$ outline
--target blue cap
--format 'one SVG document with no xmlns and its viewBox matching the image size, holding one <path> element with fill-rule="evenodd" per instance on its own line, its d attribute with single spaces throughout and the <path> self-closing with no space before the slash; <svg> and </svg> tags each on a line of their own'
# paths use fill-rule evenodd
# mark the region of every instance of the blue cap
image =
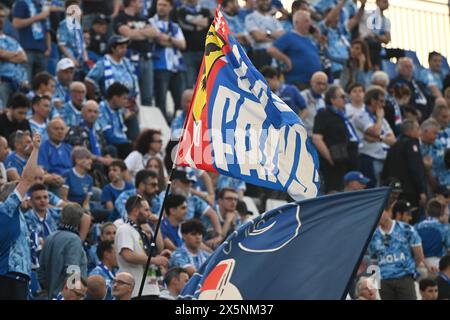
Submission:
<svg viewBox="0 0 450 320">
<path fill-rule="evenodd" d="M 361 172 L 357 171 L 349 171 L 344 177 L 344 183 L 346 184 L 352 181 L 357 181 L 362 184 L 366 185 L 370 180 L 370 179 L 364 176 Z"/>
</svg>

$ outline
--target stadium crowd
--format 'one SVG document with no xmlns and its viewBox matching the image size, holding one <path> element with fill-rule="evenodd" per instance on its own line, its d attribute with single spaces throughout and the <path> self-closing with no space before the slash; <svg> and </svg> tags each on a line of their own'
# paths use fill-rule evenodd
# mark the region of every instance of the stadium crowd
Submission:
<svg viewBox="0 0 450 320">
<path fill-rule="evenodd" d="M 117 0 L 1 0 L 0 9 L 0 299 L 57 299 L 127 300 L 137 296 L 172 166 L 172 150 L 181 134 L 204 52 L 205 37 L 217 5 L 215 0 Z M 242 8 L 236 0 L 222 0 L 222 11 L 233 35 L 268 82 L 270 87 L 302 120 L 320 158 L 321 194 L 348 192 L 385 185 L 392 187 L 392 193 L 357 274 L 349 299 L 450 299 L 450 230 L 449 225 L 450 183 L 450 74 L 444 58 L 439 52 L 430 52 L 428 70 L 404 50 L 385 48 L 391 42 L 391 23 L 384 13 L 389 7 L 389 0 L 376 0 L 376 11 L 367 11 L 366 0 L 295 0 L 288 9 L 278 0 L 247 0 Z M 259 212 L 265 211 L 267 200 L 292 201 L 287 194 L 250 185 L 237 179 L 186 168 L 175 168 L 171 176 L 171 189 L 162 212 L 161 232 L 157 235 L 143 294 L 156 299 L 176 299 L 187 282 L 214 249 L 232 232 L 255 214 L 246 206 L 254 202 Z M 164 149 L 161 130 L 140 128 L 138 113 L 149 106 L 157 106 L 171 128 L 171 140 Z M 82 11 L 82 24 L 78 27 L 66 9 L 72 5 L 79 5 Z M 379 267 L 380 287 L 367 270 L 373 263 Z M 158 127 L 158 123 L 146 123 L 147 127 Z M 397 69 L 387 68 L 395 62 Z"/>
</svg>

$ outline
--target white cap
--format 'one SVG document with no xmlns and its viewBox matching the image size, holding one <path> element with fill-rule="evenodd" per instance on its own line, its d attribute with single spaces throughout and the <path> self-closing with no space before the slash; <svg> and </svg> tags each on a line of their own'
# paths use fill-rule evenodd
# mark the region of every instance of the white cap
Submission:
<svg viewBox="0 0 450 320">
<path fill-rule="evenodd" d="M 58 72 L 61 70 L 65 70 L 71 68 L 75 68 L 75 66 L 72 60 L 68 58 L 63 58 L 57 63 L 56 70 Z"/>
</svg>

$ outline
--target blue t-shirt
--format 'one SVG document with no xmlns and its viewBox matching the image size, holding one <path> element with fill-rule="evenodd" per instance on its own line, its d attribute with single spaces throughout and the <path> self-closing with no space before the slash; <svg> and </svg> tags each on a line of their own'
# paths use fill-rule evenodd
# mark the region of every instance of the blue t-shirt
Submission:
<svg viewBox="0 0 450 320">
<path fill-rule="evenodd" d="M 24 159 L 19 156 L 18 156 L 16 152 L 11 152 L 6 158 L 4 162 L 4 163 L 6 170 L 15 169 L 21 177 L 21 175 L 28 159 Z"/>
<path fill-rule="evenodd" d="M 102 203 L 104 204 L 109 201 L 112 201 L 114 205 L 114 203 L 121 193 L 127 190 L 133 189 L 135 187 L 130 183 L 124 180 L 124 185 L 122 189 L 118 189 L 115 187 L 110 183 L 105 186 L 102 191 L 101 200 Z"/>
<path fill-rule="evenodd" d="M 448 248 L 450 248 L 450 229 L 448 224 L 444 224 L 440 223 L 437 219 L 433 218 L 428 218 L 415 225 L 415 229 L 421 238 L 424 255 L 426 258 L 431 257 L 441 257 L 445 255 Z"/>
<path fill-rule="evenodd" d="M 172 120 L 171 125 L 171 138 L 174 139 L 179 139 L 181 136 L 183 132 L 183 127 L 187 116 L 185 111 L 182 111 L 179 115 Z"/>
<path fill-rule="evenodd" d="M 35 50 L 39 51 L 43 53 L 47 50 L 46 39 L 46 34 L 48 30 L 48 19 L 38 21 L 31 25 L 24 28 L 18 29 L 20 43 L 24 50 Z M 40 1 L 20 0 L 16 1 L 13 7 L 13 17 L 24 19 L 28 19 L 32 16 L 35 16 L 42 12 L 42 6 Z M 31 2 L 33 5 L 29 5 Z"/>
<path fill-rule="evenodd" d="M 113 300 L 112 291 L 112 283 L 116 275 L 117 271 L 117 269 L 109 270 L 104 264 L 100 262 L 98 266 L 93 269 L 90 273 L 89 276 L 94 275 L 98 275 L 102 276 L 105 280 L 107 288 L 107 293 L 105 299 L 106 300 Z"/>
<path fill-rule="evenodd" d="M 207 202 L 197 196 L 193 195 L 191 195 L 187 197 L 186 201 L 188 209 L 186 215 L 185 220 L 189 220 L 193 218 L 200 218 L 210 207 Z M 165 191 L 164 191 L 159 194 L 159 199 L 160 201 L 156 204 L 155 209 L 158 211 L 152 211 L 156 214 L 159 214 L 159 211 L 161 207 L 163 199 L 164 199 Z"/>
<path fill-rule="evenodd" d="M 135 188 L 133 188 L 122 192 L 117 198 L 114 204 L 116 210 L 120 217 L 126 220 L 127 216 L 127 213 L 125 207 L 126 201 L 132 196 L 136 196 L 137 192 Z M 152 213 L 159 215 L 159 208 L 161 207 L 160 198 L 156 194 L 151 200 L 150 204 Z"/>
<path fill-rule="evenodd" d="M 73 104 L 71 100 L 63 105 L 59 111 L 60 117 L 64 120 L 65 124 L 69 127 L 80 125 L 80 124 L 82 120 L 82 116 L 81 111 L 76 108 Z"/>
<path fill-rule="evenodd" d="M 13 63 L 5 61 L 1 61 L 0 66 L 0 76 L 8 78 L 12 80 L 13 79 L 19 84 L 28 79 L 26 71 L 22 64 Z M 4 35 L 0 35 L 0 49 L 10 51 L 23 51 L 22 47 L 19 44 L 16 40 L 9 36 L 2 34 Z"/>
<path fill-rule="evenodd" d="M 113 110 L 105 100 L 100 103 L 100 116 L 98 120 L 98 124 L 102 129 L 105 139 L 108 144 L 120 144 L 127 143 L 128 139 L 126 134 L 127 128 L 124 122 L 122 111 L 118 110 Z"/>
<path fill-rule="evenodd" d="M 85 45 L 83 33 L 82 29 L 76 30 L 78 29 L 69 29 L 67 23 L 67 19 L 63 19 L 59 24 L 57 31 L 57 35 L 58 45 L 63 45 L 76 60 L 80 63 L 84 63 L 84 58 L 83 54 L 85 50 Z"/>
<path fill-rule="evenodd" d="M 278 92 L 276 92 L 280 99 L 284 102 L 298 115 L 300 111 L 306 108 L 306 102 L 305 100 L 300 93 L 300 92 L 297 87 L 293 86 L 295 85 L 282 84 Z"/>
<path fill-rule="evenodd" d="M 183 241 L 181 231 L 181 224 L 176 227 L 170 224 L 169 220 L 165 218 L 163 218 L 161 222 L 161 233 L 163 237 L 163 240 L 167 238 L 171 240 L 174 245 L 178 248 L 183 244 Z"/>
<path fill-rule="evenodd" d="M 10 271 L 10 261 L 13 255 L 13 247 L 21 244 L 25 246 L 28 245 L 24 252 L 30 252 L 28 241 L 24 242 L 23 240 L 27 239 L 27 235 L 22 235 L 22 215 L 19 208 L 21 201 L 16 192 L 14 192 L 3 202 L 0 203 L 0 275 L 4 275 Z M 24 224 L 26 230 L 26 223 L 23 218 Z M 30 259 L 30 266 L 31 264 L 31 257 Z"/>
<path fill-rule="evenodd" d="M 72 146 L 65 143 L 61 143 L 57 146 L 50 142 L 50 140 L 45 140 L 41 145 L 39 152 L 38 160 L 38 164 L 43 167 L 46 171 L 50 173 L 54 173 L 62 176 L 64 172 L 72 168 L 72 160 L 71 158 Z"/>
<path fill-rule="evenodd" d="M 153 66 L 153 70 L 166 70 L 174 72 L 185 71 L 186 69 L 181 51 L 175 47 L 169 47 L 157 46 L 154 53 Z M 158 15 L 156 15 L 150 19 L 149 18 L 150 23 L 161 32 L 169 35 L 176 40 L 183 40 L 185 39 L 182 31 L 178 24 L 171 21 L 166 21 L 160 20 Z"/>
<path fill-rule="evenodd" d="M 81 176 L 75 171 L 75 167 L 71 170 L 69 170 L 64 173 L 63 176 L 65 180 L 65 185 L 69 186 L 68 201 L 76 202 L 82 205 L 88 193 L 92 191 L 93 183 L 93 178 L 88 174 L 83 175 L 85 176 Z"/>
<path fill-rule="evenodd" d="M 136 97 L 140 93 L 138 80 L 135 74 L 135 70 L 131 62 L 127 58 L 123 58 L 121 62 L 117 63 L 113 60 L 108 56 L 108 55 L 97 61 L 97 62 L 94 66 L 89 72 L 85 79 L 95 85 L 96 88 L 100 91 L 103 96 L 106 96 L 107 87 L 105 73 L 105 59 L 109 59 L 110 65 L 110 69 L 112 77 L 113 82 L 119 82 L 127 87 L 130 91 L 130 96 Z"/>
<path fill-rule="evenodd" d="M 290 72 L 285 73 L 286 82 L 292 84 L 296 82 L 303 83 L 308 83 L 314 73 L 321 70 L 321 64 L 319 55 L 319 51 L 315 43 L 308 37 L 302 36 L 293 32 L 288 32 L 282 36 L 273 43 L 274 46 L 290 58 L 292 62 L 292 68 Z"/>
<path fill-rule="evenodd" d="M 44 239 L 48 237 L 52 233 L 56 231 L 61 217 L 61 208 L 49 208 L 44 218 L 45 219 L 41 219 L 35 211 L 31 209 L 24 213 L 24 216 L 28 226 L 28 229 L 37 233 L 39 237 Z"/>
<path fill-rule="evenodd" d="M 412 251 L 412 247 L 419 246 L 421 245 L 421 240 L 419 236 L 412 226 L 398 221 L 394 221 L 390 232 L 386 233 L 379 227 L 376 230 L 372 238 L 369 248 L 369 254 L 377 259 L 381 274 L 381 279 L 396 279 L 408 275 L 415 275 L 416 271 L 416 266 L 414 257 Z"/>
<path fill-rule="evenodd" d="M 197 255 L 193 255 L 193 254 L 189 252 L 184 243 L 181 247 L 176 249 L 172 254 L 169 263 L 170 267 L 181 267 L 185 268 L 189 266 L 193 266 L 198 271 L 202 264 L 206 261 L 210 254 L 203 250 L 199 249 Z"/>
</svg>

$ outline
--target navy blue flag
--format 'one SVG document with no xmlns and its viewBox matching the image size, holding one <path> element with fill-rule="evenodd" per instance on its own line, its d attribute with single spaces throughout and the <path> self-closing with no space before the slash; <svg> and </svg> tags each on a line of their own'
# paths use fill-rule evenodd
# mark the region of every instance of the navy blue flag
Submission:
<svg viewBox="0 0 450 320">
<path fill-rule="evenodd" d="M 226 239 L 224 243 L 219 247 L 193 276 L 184 289 L 179 298 L 186 299 L 276 300 L 305 299 L 344 299 L 347 293 L 347 288 L 365 251 L 382 213 L 389 193 L 389 188 L 379 188 L 357 192 L 336 194 L 292 203 L 270 211 L 243 225 Z"/>
</svg>

